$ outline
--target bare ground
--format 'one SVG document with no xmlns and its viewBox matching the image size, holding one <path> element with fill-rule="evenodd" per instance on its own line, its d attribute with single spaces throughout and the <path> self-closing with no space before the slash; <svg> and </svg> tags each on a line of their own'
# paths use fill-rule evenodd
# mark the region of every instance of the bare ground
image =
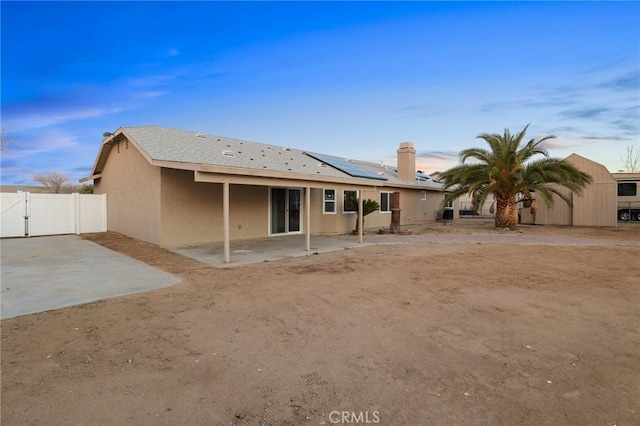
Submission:
<svg viewBox="0 0 640 426">
<path fill-rule="evenodd" d="M 305 425 L 332 424 L 338 411 L 354 412 L 357 418 L 386 425 L 517 424 L 631 425 L 640 420 L 640 246 L 611 246 L 610 241 L 640 241 L 640 226 L 615 229 L 520 227 L 525 235 L 598 239 L 610 242 L 603 246 L 490 244 L 410 244 L 373 246 L 234 269 L 216 269 L 151 245 L 111 233 L 89 235 L 90 239 L 183 278 L 175 287 L 2 321 L 2 425 L 69 424 L 210 425 L 226 424 Z M 447 226 L 436 224 L 423 227 L 418 233 L 454 234 L 497 233 L 487 221 L 471 220 Z"/>
</svg>

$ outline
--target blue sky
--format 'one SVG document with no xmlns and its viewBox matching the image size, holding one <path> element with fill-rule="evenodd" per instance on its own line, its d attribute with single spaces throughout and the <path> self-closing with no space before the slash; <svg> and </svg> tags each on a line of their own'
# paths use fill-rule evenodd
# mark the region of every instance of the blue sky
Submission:
<svg viewBox="0 0 640 426">
<path fill-rule="evenodd" d="M 557 135 L 548 146 L 552 156 L 564 157 L 574 152 L 604 164 L 611 172 L 622 168 L 621 157 L 629 144 L 640 150 L 640 2 L 339 2 L 1 2 L 1 121 L 6 133 L 14 139 L 2 157 L 2 184 L 30 184 L 33 172 L 61 171 L 76 180 L 89 174 L 104 133 L 122 127 L 154 124 L 395 165 L 395 151 L 401 141 L 412 141 L 418 152 L 418 167 L 429 172 L 455 166 L 459 150 L 482 144 L 477 134 L 519 130 L 530 122 L 528 136 Z"/>
</svg>

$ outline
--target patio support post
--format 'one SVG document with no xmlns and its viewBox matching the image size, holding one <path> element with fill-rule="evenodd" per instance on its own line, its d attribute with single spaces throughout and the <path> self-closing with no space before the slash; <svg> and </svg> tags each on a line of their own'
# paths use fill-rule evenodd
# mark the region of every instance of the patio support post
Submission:
<svg viewBox="0 0 640 426">
<path fill-rule="evenodd" d="M 364 193 L 362 189 L 359 191 L 358 204 L 358 219 L 359 225 L 358 223 L 359 233 L 359 243 L 362 244 L 363 242 L 363 209 L 363 197 Z"/>
<path fill-rule="evenodd" d="M 309 255 L 311 248 L 311 229 L 310 231 L 311 223 L 311 188 L 306 186 L 305 193 L 305 206 L 306 208 L 305 213 L 306 223 L 305 230 L 306 250 Z"/>
<path fill-rule="evenodd" d="M 223 218 L 224 240 L 224 263 L 230 263 L 230 244 L 229 239 L 230 231 L 229 217 L 230 219 L 229 210 L 229 187 L 230 185 L 228 181 L 223 182 Z"/>
</svg>

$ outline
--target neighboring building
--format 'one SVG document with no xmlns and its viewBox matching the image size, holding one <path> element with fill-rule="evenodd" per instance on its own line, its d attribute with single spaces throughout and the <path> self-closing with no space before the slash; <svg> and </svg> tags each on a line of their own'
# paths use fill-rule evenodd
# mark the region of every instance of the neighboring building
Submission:
<svg viewBox="0 0 640 426">
<path fill-rule="evenodd" d="M 626 221 L 640 221 L 640 172 L 636 172 L 634 173 L 613 173 L 612 175 L 617 183 L 617 216 L 619 220 Z"/>
<path fill-rule="evenodd" d="M 495 200 L 493 194 L 489 194 L 482 206 L 478 206 L 477 211 L 474 211 L 474 206 L 473 197 L 469 194 L 464 194 L 456 199 L 458 207 L 457 211 L 455 213 L 455 218 L 467 216 L 491 216 L 495 215 L 491 211 L 492 204 L 495 209 Z M 439 182 L 441 172 L 437 171 L 431 173 L 429 176 Z"/>
<path fill-rule="evenodd" d="M 543 200 L 537 199 L 537 213 L 534 218 L 529 208 L 521 208 L 521 224 L 538 224 L 611 227 L 617 226 L 617 184 L 615 179 L 603 165 L 576 154 L 571 154 L 566 160 L 580 170 L 591 175 L 593 181 L 578 195 L 567 189 L 563 188 L 558 189 L 572 200 L 573 207 L 569 206 L 561 199 L 554 194 L 554 207 L 547 207 Z M 539 198 L 534 194 L 533 198 Z"/>
<path fill-rule="evenodd" d="M 492 205 L 495 210 L 495 200 L 493 194 L 489 194 L 486 199 L 483 205 L 478 207 L 477 211 L 474 212 L 474 207 L 473 198 L 468 193 L 458 198 L 459 206 L 459 212 L 460 216 L 471 216 L 475 215 L 482 216 L 492 216 L 495 214 L 491 212 Z"/>
<path fill-rule="evenodd" d="M 5 193 L 27 192 L 34 193 L 49 193 L 48 187 L 40 186 L 35 186 L 13 185 L 0 185 L 0 192 Z"/>
<path fill-rule="evenodd" d="M 104 138 L 90 176 L 81 181 L 94 180 L 94 193 L 107 193 L 108 229 L 139 239 L 164 246 L 172 246 L 245 239 L 290 234 L 335 234 L 348 233 L 354 229 L 356 217 L 343 200 L 359 192 L 365 198 L 378 200 L 382 210 L 366 217 L 367 228 L 389 227 L 392 193 L 399 192 L 402 226 L 436 219 L 443 197 L 441 184 L 427 177 L 416 178 L 415 151 L 411 143 L 403 142 L 398 150 L 398 168 L 287 148 L 155 126 L 121 128 Z"/>
</svg>

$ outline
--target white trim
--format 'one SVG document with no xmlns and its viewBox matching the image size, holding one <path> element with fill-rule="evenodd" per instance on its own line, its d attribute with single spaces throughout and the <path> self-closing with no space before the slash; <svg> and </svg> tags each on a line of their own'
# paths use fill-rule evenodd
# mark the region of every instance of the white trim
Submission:
<svg viewBox="0 0 640 426">
<path fill-rule="evenodd" d="M 304 188 L 299 187 L 268 186 L 268 221 L 267 228 L 269 237 L 276 237 L 278 236 L 304 234 L 305 230 L 304 222 L 305 222 Z M 285 232 L 273 233 L 271 228 L 272 222 L 272 189 L 284 189 L 286 194 L 286 203 Z M 289 231 L 289 211 L 288 207 L 289 197 L 289 190 L 298 190 L 300 193 L 299 231 Z"/>
<path fill-rule="evenodd" d="M 337 196 L 338 190 L 336 189 L 328 188 L 324 188 L 322 191 L 322 210 L 323 214 L 337 214 Z M 326 197 L 325 193 L 327 192 L 325 191 L 333 191 L 334 193 L 334 197 L 333 201 L 334 209 L 333 211 L 326 211 L 326 203 L 331 201 L 327 201 L 325 197 Z"/>
<path fill-rule="evenodd" d="M 390 195 L 387 195 L 387 206 L 388 210 L 382 210 L 382 194 L 393 194 L 393 192 L 391 191 L 380 191 L 379 195 L 380 213 L 383 214 L 390 214 L 391 212 L 391 200 L 392 202 Z"/>
</svg>

